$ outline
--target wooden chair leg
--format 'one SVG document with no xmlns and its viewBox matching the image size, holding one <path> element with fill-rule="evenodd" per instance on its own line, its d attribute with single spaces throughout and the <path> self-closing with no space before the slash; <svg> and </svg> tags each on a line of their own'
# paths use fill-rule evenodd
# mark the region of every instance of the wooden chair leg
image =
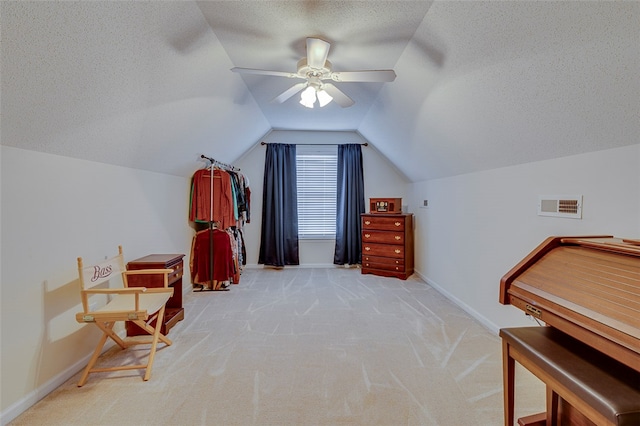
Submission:
<svg viewBox="0 0 640 426">
<path fill-rule="evenodd" d="M 82 387 L 86 382 L 91 371 L 101 353 L 103 347 L 106 342 L 108 337 L 107 333 L 103 331 L 103 334 L 94 351 L 77 385 L 78 387 Z"/>
<path fill-rule="evenodd" d="M 515 376 L 515 360 L 509 355 L 509 345 L 503 338 L 503 382 L 504 404 L 504 418 L 505 426 L 513 426 L 515 413 L 514 410 L 514 398 Z"/>
<path fill-rule="evenodd" d="M 160 332 L 163 321 L 165 310 L 165 306 L 163 306 L 158 313 L 156 321 L 156 326 L 153 335 L 153 339 L 148 361 L 148 362 L 143 380 L 148 381 L 150 377 L 152 367 L 154 360 L 158 341 L 161 334 Z"/>
<path fill-rule="evenodd" d="M 113 328 L 116 322 L 112 321 L 108 322 L 94 322 L 101 329 L 103 333 L 89 361 L 82 374 L 77 386 L 82 387 L 86 382 L 90 373 L 104 371 L 112 371 L 136 369 L 145 369 L 144 381 L 149 380 L 157 348 L 158 342 L 161 341 L 170 346 L 173 342 L 161 333 L 161 327 L 163 323 L 165 311 L 165 305 L 158 312 L 155 320 L 157 326 L 154 328 L 150 326 L 143 320 L 134 320 L 133 322 L 148 332 L 153 338 L 149 341 L 125 341 L 114 332 Z M 131 365 L 116 367 L 94 368 L 100 356 L 104 346 L 110 337 L 119 346 L 124 349 L 130 346 L 142 344 L 151 344 L 151 347 L 147 364 L 137 365 Z M 153 321 L 153 317 L 150 321 L 149 322 Z"/>
</svg>

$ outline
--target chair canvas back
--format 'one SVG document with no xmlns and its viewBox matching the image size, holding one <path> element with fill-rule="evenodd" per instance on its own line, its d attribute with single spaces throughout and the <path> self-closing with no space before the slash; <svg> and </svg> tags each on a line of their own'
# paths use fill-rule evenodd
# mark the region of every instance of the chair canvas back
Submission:
<svg viewBox="0 0 640 426">
<path fill-rule="evenodd" d="M 94 265 L 79 268 L 80 278 L 82 289 L 88 289 L 110 280 L 111 278 L 121 276 L 124 271 L 126 270 L 122 254 L 118 255 Z"/>
</svg>

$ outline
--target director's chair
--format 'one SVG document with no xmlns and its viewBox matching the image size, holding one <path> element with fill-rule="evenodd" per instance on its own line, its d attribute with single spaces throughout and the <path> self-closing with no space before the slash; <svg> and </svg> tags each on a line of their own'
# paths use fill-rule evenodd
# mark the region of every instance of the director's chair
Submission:
<svg viewBox="0 0 640 426">
<path fill-rule="evenodd" d="M 84 385 L 90 373 L 123 370 L 146 369 L 143 380 L 147 381 L 150 376 L 158 341 L 163 341 L 167 346 L 173 343 L 159 331 L 163 321 L 166 303 L 173 294 L 173 288 L 168 287 L 168 275 L 173 271 L 170 269 L 126 270 L 123 255 L 122 246 L 118 246 L 118 255 L 91 266 L 84 266 L 81 256 L 77 259 L 83 311 L 76 314 L 76 320 L 80 323 L 92 323 L 102 330 L 103 334 L 95 349 L 91 358 L 78 383 L 79 387 Z M 110 338 L 123 349 L 136 345 L 151 344 L 147 364 L 127 365 L 99 368 L 94 367 L 108 338 Z M 151 339 L 142 340 L 121 338 L 113 329 L 117 321 L 131 321 L 151 335 Z M 146 274 L 164 274 L 164 288 L 128 287 L 127 276 L 132 275 L 143 275 Z M 106 295 L 108 302 L 97 309 L 92 306 L 89 299 L 91 295 Z M 122 282 L 122 288 L 95 288 L 99 285 L 119 276 Z M 154 319 L 156 326 L 152 326 Z"/>
</svg>

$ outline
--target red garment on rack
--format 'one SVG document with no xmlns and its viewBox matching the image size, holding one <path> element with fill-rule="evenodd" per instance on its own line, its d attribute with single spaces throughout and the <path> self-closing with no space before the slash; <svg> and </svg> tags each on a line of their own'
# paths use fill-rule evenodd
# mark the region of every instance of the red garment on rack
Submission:
<svg viewBox="0 0 640 426">
<path fill-rule="evenodd" d="M 207 284 L 213 280 L 222 281 L 229 281 L 234 275 L 234 264 L 233 257 L 229 235 L 225 232 L 217 229 L 198 231 L 193 239 L 191 257 L 191 279 L 192 283 L 201 284 Z M 211 272 L 211 260 L 213 260 L 213 275 Z M 210 256 L 211 250 L 211 243 L 213 243 L 213 254 Z M 211 234 L 212 241 L 208 238 Z"/>
<path fill-rule="evenodd" d="M 218 222 L 220 228 L 225 229 L 236 224 L 234 213 L 233 200 L 233 195 L 230 176 L 227 172 L 217 169 L 213 170 L 213 178 L 212 180 L 211 169 L 201 169 L 194 173 L 192 184 L 192 190 L 191 205 L 189 217 L 190 221 L 211 222 Z M 213 204 L 211 198 L 213 192 Z M 213 191 L 211 186 L 213 180 Z"/>
</svg>

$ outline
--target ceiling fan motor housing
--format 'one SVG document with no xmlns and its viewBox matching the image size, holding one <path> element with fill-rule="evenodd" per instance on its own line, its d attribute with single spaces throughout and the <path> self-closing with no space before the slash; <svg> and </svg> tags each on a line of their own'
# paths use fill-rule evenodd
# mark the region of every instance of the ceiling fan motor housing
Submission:
<svg viewBox="0 0 640 426">
<path fill-rule="evenodd" d="M 323 68 L 319 69 L 308 66 L 307 62 L 307 58 L 303 58 L 297 62 L 297 72 L 300 77 L 310 79 L 314 77 L 320 80 L 327 79 L 331 79 L 331 65 L 330 61 L 326 60 Z"/>
</svg>

